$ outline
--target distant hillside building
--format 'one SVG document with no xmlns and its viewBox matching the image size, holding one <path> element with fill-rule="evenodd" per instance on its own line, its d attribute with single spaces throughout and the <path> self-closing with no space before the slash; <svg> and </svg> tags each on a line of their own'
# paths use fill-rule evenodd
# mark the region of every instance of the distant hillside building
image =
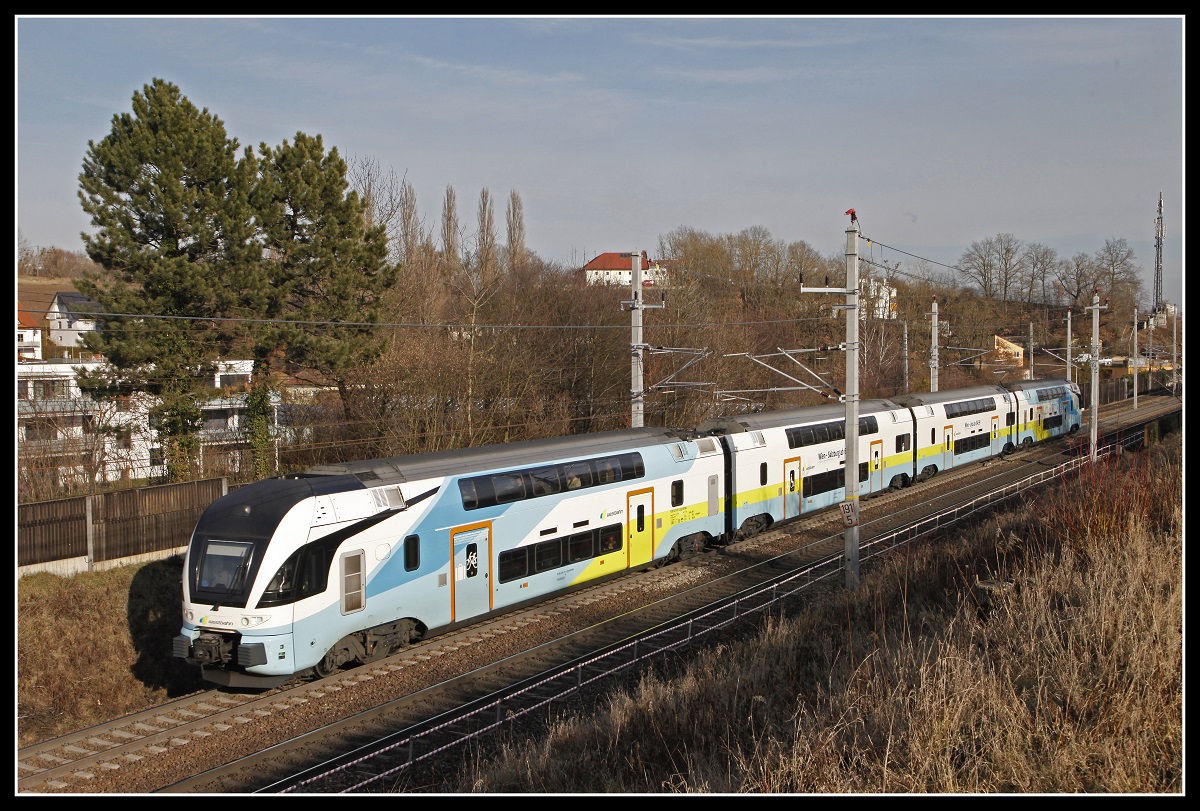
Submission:
<svg viewBox="0 0 1200 811">
<path fill-rule="evenodd" d="M 38 314 L 23 309 L 20 301 L 18 299 L 17 362 L 42 360 L 42 327 Z"/>
<path fill-rule="evenodd" d="M 859 281 L 861 318 L 881 320 L 897 319 L 897 289 L 884 281 L 873 278 L 864 278 Z"/>
<path fill-rule="evenodd" d="M 61 347 L 77 347 L 83 345 L 83 335 L 96 329 L 96 314 L 102 312 L 98 302 L 78 292 L 61 291 L 56 293 L 46 314 L 49 330 L 49 339 L 55 344 Z"/>
<path fill-rule="evenodd" d="M 628 287 L 632 284 L 632 265 L 633 257 L 627 253 L 617 252 L 607 252 L 598 255 L 581 269 L 587 285 L 618 285 Z M 665 286 L 669 283 L 667 269 L 657 262 L 648 258 L 647 253 L 643 251 L 641 257 L 642 286 Z"/>
</svg>

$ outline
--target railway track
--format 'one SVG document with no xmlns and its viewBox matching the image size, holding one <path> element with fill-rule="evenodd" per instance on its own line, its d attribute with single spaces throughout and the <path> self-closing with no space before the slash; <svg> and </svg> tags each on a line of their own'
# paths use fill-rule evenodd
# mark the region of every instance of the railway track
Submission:
<svg viewBox="0 0 1200 811">
<path fill-rule="evenodd" d="M 306 773 L 354 758 L 366 746 L 379 747 L 399 730 L 409 734 L 443 724 L 493 700 L 498 691 L 539 679 L 677 618 L 701 611 L 730 594 L 755 589 L 789 569 L 816 566 L 839 555 L 843 543 L 839 516 L 827 510 L 725 548 L 722 554 L 702 555 L 665 568 L 628 574 L 413 646 L 377 664 L 346 670 L 319 682 L 299 680 L 259 694 L 209 691 L 18 751 L 18 791 L 43 793 L 252 792 L 302 785 Z M 1080 449 L 1056 442 L 983 464 L 943 473 L 926 486 L 887 493 L 862 501 L 863 543 L 950 504 L 1025 477 Z M 1102 427 L 1133 425 L 1178 406 L 1146 403 L 1132 419 L 1126 412 L 1102 412 Z M 335 771 L 352 784 L 363 779 L 340 767 Z"/>
</svg>

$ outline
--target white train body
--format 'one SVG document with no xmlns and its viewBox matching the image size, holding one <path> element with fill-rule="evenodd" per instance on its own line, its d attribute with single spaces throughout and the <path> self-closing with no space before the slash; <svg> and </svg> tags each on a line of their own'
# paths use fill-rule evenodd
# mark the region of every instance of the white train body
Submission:
<svg viewBox="0 0 1200 811">
<path fill-rule="evenodd" d="M 845 408 L 819 406 L 712 420 L 694 431 L 642 428 L 324 466 L 243 486 L 210 505 L 197 524 L 185 559 L 182 627 L 173 654 L 201 666 L 205 679 L 232 687 L 269 687 L 307 669 L 323 676 L 345 663 L 374 661 L 421 637 L 541 600 L 587 581 L 693 554 L 845 500 Z M 985 387 L 859 403 L 859 495 L 865 496 L 910 483 L 935 472 L 1073 431 L 1080 426 L 1077 387 L 1064 381 L 1038 381 L 1016 390 Z"/>
</svg>

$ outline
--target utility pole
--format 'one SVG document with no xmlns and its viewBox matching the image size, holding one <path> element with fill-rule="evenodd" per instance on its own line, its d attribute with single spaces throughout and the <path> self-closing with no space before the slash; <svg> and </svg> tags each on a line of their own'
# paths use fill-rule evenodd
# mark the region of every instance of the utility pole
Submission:
<svg viewBox="0 0 1200 811">
<path fill-rule="evenodd" d="M 1091 311 L 1093 320 L 1092 341 L 1090 363 L 1092 373 L 1089 422 L 1090 434 L 1090 460 L 1094 463 L 1097 457 L 1099 395 L 1099 354 L 1100 350 L 1099 333 L 1099 323 L 1098 319 L 1100 310 L 1108 308 L 1106 303 L 1103 307 L 1099 303 L 1098 291 L 1094 292 L 1092 306 L 1085 308 Z"/>
<path fill-rule="evenodd" d="M 930 368 L 931 392 L 938 392 L 938 303 L 934 294 L 932 305 L 932 323 L 931 354 L 929 364 Z"/>
<path fill-rule="evenodd" d="M 1132 353 L 1133 363 L 1133 407 L 1135 411 L 1138 407 L 1138 367 L 1140 363 L 1138 352 L 1137 331 L 1138 333 L 1138 313 L 1136 303 L 1133 308 L 1133 349 Z"/>
<path fill-rule="evenodd" d="M 902 352 L 903 362 L 903 393 L 909 393 L 909 361 L 908 354 L 909 350 L 908 337 L 908 328 L 906 320 L 903 324 L 903 348 Z"/>
<path fill-rule="evenodd" d="M 851 216 L 851 224 L 846 230 L 846 287 L 842 289 L 826 287 L 822 288 L 805 288 L 801 277 L 800 291 L 845 294 L 847 304 L 834 307 L 846 310 L 846 376 L 845 393 L 840 399 L 846 404 L 844 459 L 844 477 L 845 501 L 840 505 L 844 524 L 844 560 L 845 584 L 848 590 L 857 589 L 859 582 L 859 528 L 858 423 L 859 405 L 858 354 L 859 336 L 858 293 L 858 260 L 857 247 L 859 231 L 855 209 L 844 212 Z"/>
<path fill-rule="evenodd" d="M 1177 304 L 1172 311 L 1173 330 L 1172 365 L 1173 369 L 1172 382 L 1172 395 L 1175 396 L 1179 379 L 1178 365 L 1177 356 L 1178 358 L 1177 329 L 1178 307 Z"/>
<path fill-rule="evenodd" d="M 1072 339 L 1072 310 L 1069 305 L 1067 309 L 1066 345 L 1066 378 L 1068 382 L 1072 382 L 1072 365 L 1071 361 Z"/>
<path fill-rule="evenodd" d="M 631 350 L 631 427 L 644 427 L 644 402 L 645 394 L 643 378 L 644 371 L 643 356 L 644 351 L 642 309 L 659 309 L 665 307 L 665 297 L 662 305 L 645 305 L 642 300 L 643 296 L 641 266 L 642 253 L 636 251 L 621 255 L 631 258 L 631 300 L 622 303 L 630 306 L 632 323 Z"/>
<path fill-rule="evenodd" d="M 1035 379 L 1034 366 L 1034 326 L 1031 320 L 1029 327 L 1029 379 L 1031 380 Z"/>
</svg>

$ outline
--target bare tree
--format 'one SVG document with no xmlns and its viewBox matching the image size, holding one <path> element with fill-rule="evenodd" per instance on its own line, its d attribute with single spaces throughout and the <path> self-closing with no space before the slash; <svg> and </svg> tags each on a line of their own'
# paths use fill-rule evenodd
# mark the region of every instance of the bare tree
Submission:
<svg viewBox="0 0 1200 811">
<path fill-rule="evenodd" d="M 447 185 L 444 197 L 441 224 L 441 247 L 444 258 L 452 266 L 459 264 L 461 245 L 455 191 L 452 185 Z"/>
<path fill-rule="evenodd" d="M 1079 251 L 1071 259 L 1060 261 L 1055 268 L 1054 275 L 1057 282 L 1061 287 L 1068 304 L 1078 307 L 1090 305 L 1092 292 L 1100 286 L 1100 269 L 1091 255 Z"/>
<path fill-rule="evenodd" d="M 1059 260 L 1057 253 L 1054 249 L 1041 243 L 1029 243 L 1024 247 L 1022 267 L 1026 302 L 1031 304 L 1038 303 L 1045 305 L 1051 303 L 1049 284 Z"/>
<path fill-rule="evenodd" d="M 493 208 L 490 193 L 487 187 L 483 187 L 480 193 L 477 217 L 477 248 L 475 254 L 475 265 L 482 283 L 487 286 L 493 282 L 497 275 L 498 256 L 497 255 Z"/>
<path fill-rule="evenodd" d="M 1139 277 L 1140 270 L 1135 263 L 1135 255 L 1125 239 L 1107 239 L 1103 247 L 1095 252 L 1094 259 L 1101 275 L 1100 285 L 1110 300 L 1110 306 L 1125 312 L 1132 312 L 1133 305 L 1141 298 L 1142 283 Z"/>
<path fill-rule="evenodd" d="M 525 227 L 522 202 L 517 191 L 512 189 L 506 214 L 507 230 L 507 262 L 510 270 L 515 270 L 523 264 L 526 250 L 525 241 Z"/>
<path fill-rule="evenodd" d="M 1000 233 L 991 241 L 995 255 L 995 264 L 997 275 L 998 294 L 1001 299 L 1003 312 L 1007 313 L 1010 294 L 1019 283 L 1022 267 L 1022 243 L 1012 233 Z"/>
<path fill-rule="evenodd" d="M 404 186 L 392 168 L 384 172 L 376 159 L 356 156 L 350 160 L 347 171 L 347 179 L 352 189 L 357 192 L 364 205 L 364 218 L 366 227 L 383 226 L 387 237 L 389 262 L 396 264 L 405 258 L 403 232 L 404 223 L 401 214 L 404 209 Z"/>
<path fill-rule="evenodd" d="M 964 275 L 976 284 L 985 297 L 994 297 L 997 287 L 996 253 L 993 238 L 988 238 L 981 241 L 973 242 L 968 249 L 959 259 L 958 266 Z"/>
</svg>

